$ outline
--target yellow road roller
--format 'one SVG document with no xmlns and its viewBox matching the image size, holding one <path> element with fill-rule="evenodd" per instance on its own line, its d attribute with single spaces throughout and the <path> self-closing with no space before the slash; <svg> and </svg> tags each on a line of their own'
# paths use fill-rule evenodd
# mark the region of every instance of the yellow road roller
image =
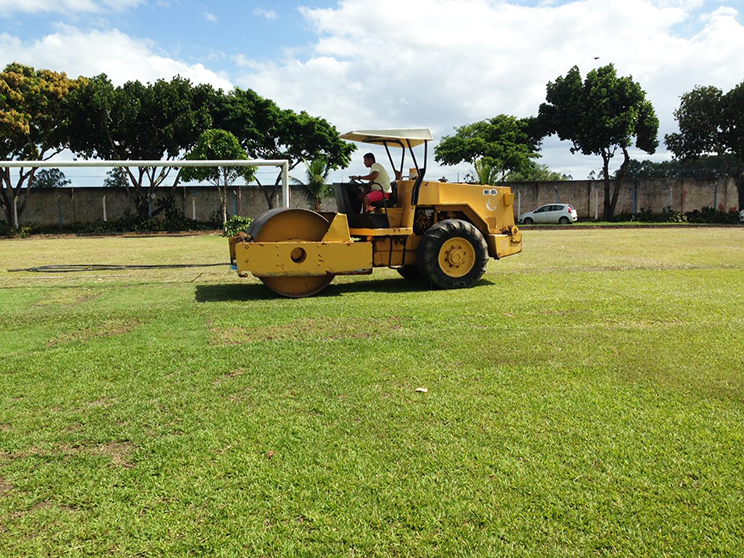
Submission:
<svg viewBox="0 0 744 558">
<path fill-rule="evenodd" d="M 341 139 L 384 146 L 395 176 L 390 197 L 374 203 L 372 212 L 359 213 L 359 184 L 333 184 L 338 212 L 320 213 L 304 209 L 282 208 L 268 210 L 256 218 L 247 233 L 230 238 L 230 256 L 233 266 L 241 277 L 252 274 L 279 295 L 296 298 L 317 294 L 330 284 L 335 275 L 371 274 L 375 267 L 390 267 L 406 279 L 421 279 L 433 287 L 445 289 L 470 287 L 479 281 L 486 269 L 489 258 L 497 259 L 521 252 L 522 246 L 521 233 L 514 221 L 514 194 L 506 187 L 425 180 L 428 145 L 433 138 L 429 129 L 359 130 L 342 134 Z M 404 176 L 406 153 L 410 154 L 413 164 Z M 397 165 L 390 148 L 399 148 L 402 153 Z M 422 145 L 423 149 L 423 165 L 415 158 Z"/>
</svg>

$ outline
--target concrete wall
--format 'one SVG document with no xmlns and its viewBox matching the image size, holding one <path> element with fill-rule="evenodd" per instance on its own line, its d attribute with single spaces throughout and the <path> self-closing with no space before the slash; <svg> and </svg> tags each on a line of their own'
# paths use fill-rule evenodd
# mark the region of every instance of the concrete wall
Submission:
<svg viewBox="0 0 744 558">
<path fill-rule="evenodd" d="M 135 207 L 125 190 L 116 188 L 57 188 L 33 190 L 27 202 L 25 210 L 19 219 L 19 224 L 52 225 L 67 225 L 75 223 L 104 221 L 104 207 L 106 220 L 113 221 L 123 216 L 126 212 L 135 213 Z M 180 208 L 187 217 L 203 222 L 208 221 L 215 217 L 217 221 L 221 221 L 221 203 L 218 191 L 212 187 L 161 188 L 152 204 L 154 210 L 158 205 L 158 200 L 170 194 L 174 194 Z M 257 186 L 233 187 L 228 192 L 227 212 L 229 217 L 235 215 L 254 216 L 268 208 L 264 195 Z M 310 207 L 299 188 L 291 187 L 290 199 L 292 207 Z M 330 211 L 335 209 L 335 201 L 331 199 L 324 202 L 322 209 Z M 275 203 L 281 205 L 281 191 Z M 0 212 L 0 220 L 5 220 L 4 214 Z"/>
<path fill-rule="evenodd" d="M 639 212 L 646 208 L 658 213 L 667 207 L 675 211 L 686 212 L 705 207 L 716 208 L 721 210 L 738 209 L 738 196 L 735 181 L 729 177 L 717 179 L 675 179 L 629 180 L 624 181 L 617 203 L 616 214 Z M 515 212 L 522 213 L 532 210 L 542 205 L 550 203 L 570 203 L 577 211 L 580 219 L 594 219 L 596 214 L 600 219 L 603 213 L 604 197 L 604 185 L 602 181 L 579 181 L 547 182 L 541 183 L 527 182 L 510 184 L 516 195 Z"/>
<path fill-rule="evenodd" d="M 735 182 L 731 179 L 686 179 L 628 180 L 623 184 L 616 212 L 638 212 L 645 208 L 658 213 L 667 207 L 684 212 L 709 206 L 725 210 L 738 209 L 738 197 Z M 106 220 L 115 220 L 128 211 L 135 212 L 126 191 L 114 188 L 63 188 L 33 190 L 19 224 L 54 225 L 68 225 L 73 223 L 103 221 L 105 204 Z M 571 203 L 577 211 L 580 219 L 593 219 L 595 215 L 602 216 L 604 199 L 603 183 L 599 181 L 536 182 L 509 183 L 516 195 L 515 213 L 524 213 L 547 203 Z M 199 221 L 207 221 L 215 215 L 220 219 L 220 197 L 214 187 L 179 187 L 174 190 L 166 187 L 159 192 L 158 198 L 174 193 L 184 214 Z M 269 208 L 258 186 L 231 187 L 228 197 L 228 215 L 254 216 Z M 292 186 L 291 207 L 310 207 L 298 188 Z M 331 198 L 323 203 L 323 210 L 335 211 L 335 200 Z"/>
</svg>

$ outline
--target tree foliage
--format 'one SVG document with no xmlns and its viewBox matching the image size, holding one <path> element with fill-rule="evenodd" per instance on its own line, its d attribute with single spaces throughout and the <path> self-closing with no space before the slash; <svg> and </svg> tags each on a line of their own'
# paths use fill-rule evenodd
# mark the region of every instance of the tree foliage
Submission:
<svg viewBox="0 0 744 558">
<path fill-rule="evenodd" d="M 169 81 L 157 80 L 154 84 L 131 81 L 115 88 L 106 75 L 102 74 L 91 79 L 71 96 L 73 134 L 70 149 L 86 157 L 96 157 L 112 160 L 173 160 L 195 144 L 200 134 L 211 126 L 210 108 L 215 94 L 209 85 L 193 86 L 189 80 L 178 76 Z M 130 194 L 141 217 L 148 215 L 148 198 L 169 177 L 172 167 L 126 168 L 130 185 Z M 178 182 L 178 174 L 173 183 Z"/>
<path fill-rule="evenodd" d="M 735 163 L 729 166 L 729 175 L 736 179 L 739 198 L 739 206 L 744 208 L 744 81 L 727 93 L 713 86 L 700 86 L 682 95 L 679 108 L 673 113 L 681 131 L 665 135 L 665 142 L 676 159 L 686 162 L 699 160 L 706 155 L 717 155 Z"/>
<path fill-rule="evenodd" d="M 539 164 L 531 160 L 526 170 L 520 172 L 510 173 L 507 177 L 507 182 L 526 181 L 530 181 L 551 182 L 572 180 L 572 176 L 553 171 L 545 164 Z"/>
<path fill-rule="evenodd" d="M 70 94 L 83 83 L 85 79 L 70 80 L 65 74 L 46 70 L 36 70 L 29 66 L 13 63 L 7 66 L 0 75 L 0 160 L 46 160 L 63 150 L 69 144 L 70 134 L 67 101 Z M 21 169 L 16 174 L 8 167 L 0 167 L 0 197 L 8 224 L 13 222 L 13 204 L 15 199 L 19 219 L 23 212 L 32 189 L 23 187 L 33 181 L 37 168 Z"/>
<path fill-rule="evenodd" d="M 126 169 L 122 167 L 115 167 L 107 172 L 103 185 L 104 187 L 117 188 L 125 188 L 129 186 L 129 178 Z"/>
<path fill-rule="evenodd" d="M 629 162 L 625 178 L 632 179 L 686 178 L 699 178 L 703 179 L 733 176 L 738 162 L 734 156 L 703 155 L 695 159 L 674 159 L 670 161 L 655 162 L 650 160 L 640 161 L 633 159 Z"/>
<path fill-rule="evenodd" d="M 247 160 L 247 156 L 236 137 L 231 133 L 224 130 L 211 129 L 202 133 L 193 149 L 185 155 L 185 160 Z M 237 179 L 242 177 L 247 183 L 254 179 L 255 167 L 251 166 L 242 166 L 240 167 L 184 167 L 181 172 L 181 178 L 186 181 L 196 180 L 207 181 L 215 185 L 220 193 L 223 227 L 227 222 L 227 189 L 234 184 Z"/>
<path fill-rule="evenodd" d="M 337 129 L 324 119 L 311 116 L 304 111 L 297 113 L 291 110 L 279 108 L 273 101 L 264 98 L 253 91 L 236 88 L 228 94 L 218 97 L 214 112 L 214 126 L 231 132 L 237 137 L 241 145 L 251 158 L 270 159 L 288 159 L 290 171 L 303 161 L 323 159 L 329 169 L 347 168 L 356 146 L 340 139 Z M 281 185 L 281 172 L 278 172 L 273 184 L 264 185 L 259 182 L 269 207 L 273 207 Z"/>
<path fill-rule="evenodd" d="M 29 183 L 33 188 L 56 188 L 63 187 L 71 183 L 71 182 L 59 168 L 45 168 L 37 172 Z"/>
<path fill-rule="evenodd" d="M 641 87 L 630 77 L 618 77 L 613 64 L 591 70 L 583 81 L 579 69 L 576 65 L 566 74 L 547 84 L 546 102 L 540 105 L 538 116 L 538 126 L 544 135 L 557 135 L 560 139 L 572 142 L 571 153 L 580 152 L 586 155 L 598 155 L 602 157 L 605 195 L 604 204 L 604 217 L 609 218 L 614 214 L 620 190 L 630 158 L 628 150 L 632 145 L 648 153 L 654 153 L 658 144 L 657 136 L 659 123 L 652 105 Z M 623 162 L 611 193 L 609 163 L 618 150 L 623 154 Z"/>
<path fill-rule="evenodd" d="M 474 169 L 476 181 L 478 184 L 494 185 L 502 178 L 502 173 L 500 168 L 494 164 L 492 159 L 486 157 L 475 161 L 474 164 Z"/>
<path fill-rule="evenodd" d="M 435 160 L 445 165 L 455 165 L 465 161 L 474 165 L 476 173 L 481 181 L 485 178 L 491 182 L 482 182 L 492 184 L 498 179 L 503 181 L 509 172 L 517 172 L 526 170 L 531 160 L 538 157 L 539 142 L 532 133 L 533 121 L 502 114 L 491 119 L 465 125 L 455 129 L 455 134 L 443 137 L 435 149 Z"/>
<path fill-rule="evenodd" d="M 236 89 L 226 94 L 207 85 L 195 85 L 181 77 L 149 83 L 131 81 L 115 87 L 106 75 L 70 80 L 61 74 L 11 63 L 0 76 L 0 159 L 40 160 L 48 158 L 66 148 L 83 157 L 116 160 L 175 160 L 193 148 L 202 133 L 212 128 L 221 128 L 235 136 L 241 149 L 229 158 L 288 159 L 290 171 L 302 161 L 324 160 L 326 171 L 347 167 L 356 145 L 341 140 L 335 127 L 322 118 L 279 108 L 273 101 L 261 97 L 253 91 Z M 141 218 L 149 214 L 149 199 L 174 171 L 171 167 L 154 165 L 148 168 L 123 167 L 109 171 L 104 185 L 127 188 Z M 11 222 L 13 199 L 19 200 L 18 213 L 22 213 L 36 169 L 23 169 L 18 174 L 0 166 L 0 198 L 7 220 Z M 280 170 L 272 184 L 261 187 L 271 208 L 280 189 L 282 174 Z M 35 184 L 61 183 L 45 173 Z M 175 171 L 174 184 L 178 183 L 183 172 Z"/>
</svg>

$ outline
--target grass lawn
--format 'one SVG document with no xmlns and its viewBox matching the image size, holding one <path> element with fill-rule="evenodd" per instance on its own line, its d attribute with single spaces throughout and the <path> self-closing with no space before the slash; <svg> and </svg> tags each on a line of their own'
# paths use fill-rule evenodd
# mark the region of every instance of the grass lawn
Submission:
<svg viewBox="0 0 744 558">
<path fill-rule="evenodd" d="M 475 289 L 433 292 L 386 269 L 364 277 L 339 278 L 319 296 L 298 300 L 279 299 L 255 279 L 240 279 L 226 267 L 39 273 L 4 270 L 54 264 L 207 264 L 227 261 L 227 241 L 217 236 L 134 238 L 39 238 L 0 241 L 0 556 L 699 556 L 742 556 L 744 533 L 744 226 L 731 228 L 526 230 L 523 253 L 492 264 Z"/>
</svg>

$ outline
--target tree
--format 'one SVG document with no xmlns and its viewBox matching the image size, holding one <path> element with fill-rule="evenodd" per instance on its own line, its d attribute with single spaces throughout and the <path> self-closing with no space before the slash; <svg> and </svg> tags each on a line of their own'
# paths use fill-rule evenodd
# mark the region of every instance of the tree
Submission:
<svg viewBox="0 0 744 558">
<path fill-rule="evenodd" d="M 219 97 L 213 112 L 214 126 L 229 131 L 234 134 L 250 157 L 257 159 L 287 159 L 290 172 L 302 161 L 324 159 L 328 169 L 346 168 L 350 164 L 351 153 L 356 149 L 355 145 L 340 139 L 337 129 L 322 118 L 310 116 L 305 112 L 296 113 L 290 110 L 282 110 L 273 101 L 263 98 L 253 91 L 237 88 L 228 94 Z M 273 208 L 281 186 L 281 170 L 272 184 L 263 185 L 257 180 L 263 192 L 269 208 Z"/>
<path fill-rule="evenodd" d="M 108 78 L 103 74 L 91 79 L 71 97 L 74 132 L 71 143 L 72 150 L 86 157 L 96 157 L 112 160 L 174 160 L 193 146 L 202 132 L 211 127 L 210 107 L 215 97 L 215 91 L 208 85 L 193 86 L 189 80 L 176 76 L 171 81 L 159 80 L 152 84 L 143 84 L 138 81 L 130 81 L 119 87 L 114 87 Z M 141 217 L 147 217 L 149 209 L 148 200 L 165 181 L 171 172 L 171 167 L 152 167 L 125 168 L 129 180 L 128 191 Z M 179 171 L 175 172 L 174 186 L 179 180 Z"/>
<path fill-rule="evenodd" d="M 613 64 L 591 70 L 583 82 L 578 67 L 574 66 L 565 76 L 547 84 L 546 103 L 539 105 L 538 126 L 544 135 L 557 134 L 560 139 L 572 142 L 571 153 L 579 151 L 586 155 L 600 155 L 603 161 L 604 199 L 604 217 L 609 218 L 614 215 L 620 191 L 630 159 L 628 151 L 635 138 L 635 146 L 648 153 L 654 153 L 658 144 L 657 136 L 659 123 L 652 105 L 641 87 L 630 77 L 618 77 Z M 609 165 L 618 150 L 623 154 L 623 161 L 611 192 Z"/>
<path fill-rule="evenodd" d="M 507 182 L 525 181 L 540 182 L 551 182 L 572 180 L 572 176 L 553 171 L 546 165 L 530 161 L 525 171 L 512 173 L 507 176 Z"/>
<path fill-rule="evenodd" d="M 302 186 L 304 195 L 310 203 L 313 203 L 316 212 L 320 212 L 323 199 L 329 197 L 332 191 L 332 186 L 326 183 L 326 179 L 330 169 L 325 160 L 320 157 L 309 162 L 305 161 L 306 173 L 306 178 L 305 183 L 295 178 L 295 182 Z"/>
<path fill-rule="evenodd" d="M 639 161 L 632 158 L 629 163 L 625 178 L 633 179 L 682 178 L 711 178 L 735 176 L 735 171 L 737 164 L 736 158 L 730 155 L 721 156 L 715 155 L 702 155 L 697 159 L 674 159 L 670 161 L 654 162 L 650 160 Z"/>
<path fill-rule="evenodd" d="M 8 65 L 0 75 L 0 160 L 47 160 L 64 149 L 69 144 L 69 120 L 67 112 L 68 96 L 85 81 L 82 77 L 72 81 L 65 74 L 46 70 L 35 70 L 31 67 L 15 63 Z M 19 219 L 25 209 L 27 200 L 33 189 L 28 187 L 33 181 L 37 168 L 19 169 L 17 175 L 8 167 L 0 167 L 0 195 L 7 223 L 14 223 L 14 203 Z"/>
<path fill-rule="evenodd" d="M 193 149 L 185 156 L 185 160 L 247 160 L 247 155 L 234 135 L 227 131 L 216 129 L 211 129 L 202 133 Z M 240 176 L 248 182 L 254 179 L 255 167 L 245 166 L 243 167 L 184 167 L 181 172 L 181 178 L 186 181 L 197 180 L 206 180 L 216 186 L 220 195 L 223 226 L 227 223 L 227 190 Z"/>
<path fill-rule="evenodd" d="M 464 179 L 466 183 L 495 185 L 499 181 L 500 175 L 500 169 L 495 166 L 490 158 L 481 158 L 474 162 L 472 173 L 469 172 L 465 174 Z"/>
<path fill-rule="evenodd" d="M 127 188 L 129 185 L 129 179 L 126 170 L 122 167 L 117 167 L 110 170 L 106 173 L 106 177 L 103 184 L 104 187 L 119 188 Z"/>
<path fill-rule="evenodd" d="M 50 169 L 42 169 L 35 174 L 32 181 L 28 181 L 30 186 L 36 188 L 54 188 L 63 187 L 71 183 L 71 182 L 59 168 L 52 168 Z"/>
<path fill-rule="evenodd" d="M 698 160 L 705 155 L 714 154 L 734 163 L 728 168 L 728 174 L 736 179 L 740 208 L 744 206 L 744 81 L 727 93 L 713 86 L 697 87 L 691 91 L 682 95 L 680 106 L 674 113 L 680 129 L 679 133 L 665 135 L 666 144 L 677 160 L 686 162 Z"/>
<path fill-rule="evenodd" d="M 499 179 L 500 170 L 498 166 L 493 163 L 492 159 L 488 158 L 483 158 L 474 162 L 474 169 L 478 179 L 477 182 L 481 184 L 495 185 Z"/>
<path fill-rule="evenodd" d="M 435 148 L 435 160 L 445 165 L 455 165 L 465 161 L 473 164 L 481 182 L 485 178 L 490 185 L 499 177 L 503 182 L 509 172 L 516 172 L 525 170 L 531 160 L 538 157 L 539 142 L 532 133 L 533 123 L 531 119 L 522 119 L 502 114 L 491 119 L 465 125 L 455 129 L 455 135 L 445 136 Z"/>
</svg>

